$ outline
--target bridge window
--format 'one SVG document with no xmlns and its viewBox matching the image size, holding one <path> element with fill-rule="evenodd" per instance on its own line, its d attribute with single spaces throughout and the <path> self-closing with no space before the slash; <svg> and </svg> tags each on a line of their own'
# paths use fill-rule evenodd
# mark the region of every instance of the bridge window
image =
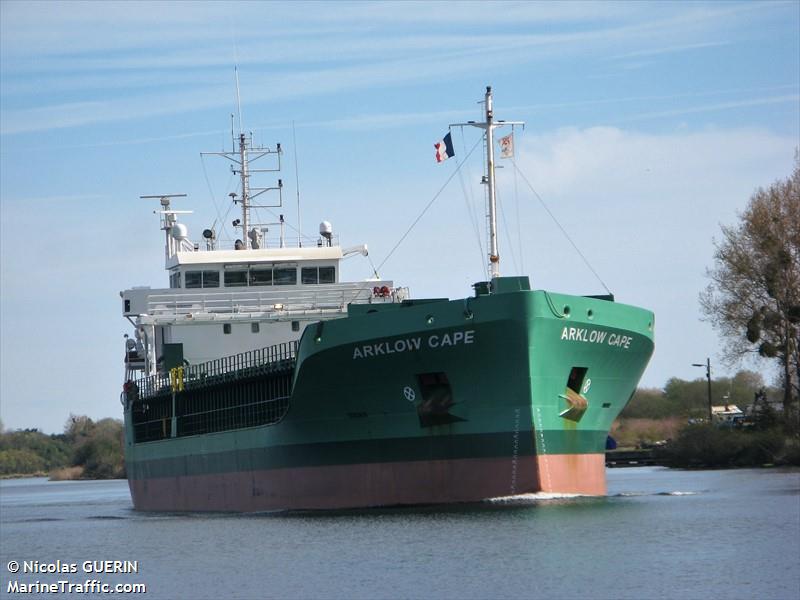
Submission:
<svg viewBox="0 0 800 600">
<path fill-rule="evenodd" d="M 315 267 L 303 267 L 301 271 L 301 284 L 314 284 L 318 283 L 318 269 Z"/>
<path fill-rule="evenodd" d="M 206 270 L 204 271 L 187 271 L 185 274 L 185 288 L 214 288 L 219 287 L 219 271 L 212 271 Z"/>
<path fill-rule="evenodd" d="M 266 268 L 252 268 L 250 271 L 250 286 L 257 286 L 272 285 L 273 275 L 271 267 Z"/>
<path fill-rule="evenodd" d="M 301 271 L 301 280 L 302 284 L 328 284 L 335 283 L 335 267 L 303 267 Z"/>
<path fill-rule="evenodd" d="M 187 271 L 185 275 L 185 288 L 202 288 L 202 272 L 198 271 Z"/>
<path fill-rule="evenodd" d="M 202 271 L 202 282 L 203 288 L 218 288 L 220 283 L 219 271 Z"/>
<path fill-rule="evenodd" d="M 297 285 L 297 269 L 294 267 L 255 266 L 248 269 L 242 266 L 226 265 L 226 269 L 224 273 L 224 281 L 225 287 L 263 286 L 282 285 Z M 203 287 L 212 287 L 205 284 Z"/>
<path fill-rule="evenodd" d="M 329 266 L 331 267 L 319 267 L 319 284 L 330 284 L 335 283 L 335 267 Z"/>
<path fill-rule="evenodd" d="M 275 268 L 273 271 L 273 285 L 296 285 L 297 281 L 297 268 Z"/>
<path fill-rule="evenodd" d="M 225 287 L 242 287 L 248 285 L 248 274 L 247 270 L 232 270 L 230 271 L 226 271 L 224 275 L 224 281 Z"/>
<path fill-rule="evenodd" d="M 169 279 L 170 283 L 169 288 L 181 288 L 181 281 L 180 272 L 176 270 L 176 271 L 170 273 Z"/>
</svg>

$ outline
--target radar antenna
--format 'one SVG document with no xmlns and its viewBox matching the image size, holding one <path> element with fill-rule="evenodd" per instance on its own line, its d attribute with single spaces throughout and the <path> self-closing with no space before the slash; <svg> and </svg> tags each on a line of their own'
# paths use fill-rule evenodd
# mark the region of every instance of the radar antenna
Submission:
<svg viewBox="0 0 800 600">
<path fill-rule="evenodd" d="M 178 224 L 176 215 L 181 214 L 190 214 L 194 211 L 178 210 L 171 209 L 170 198 L 186 197 L 188 194 L 160 194 L 158 195 L 144 195 L 139 197 L 142 199 L 159 199 L 162 209 L 153 212 L 160 215 L 160 227 L 165 233 L 166 238 L 165 243 L 165 256 L 167 260 L 182 247 L 185 239 L 185 225 Z M 177 238 L 172 235 L 173 229 L 182 228 L 183 232 Z"/>
</svg>

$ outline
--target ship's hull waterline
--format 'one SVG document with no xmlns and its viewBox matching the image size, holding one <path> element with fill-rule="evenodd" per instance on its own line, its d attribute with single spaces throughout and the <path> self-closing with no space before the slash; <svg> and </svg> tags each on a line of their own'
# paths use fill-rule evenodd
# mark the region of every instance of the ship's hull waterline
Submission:
<svg viewBox="0 0 800 600">
<path fill-rule="evenodd" d="M 162 511 L 258 511 L 296 509 L 328 509 L 478 501 L 488 498 L 540 491 L 600 495 L 605 493 L 604 449 L 610 427 L 633 393 L 653 350 L 653 315 L 649 311 L 605 300 L 528 290 L 526 278 L 494 279 L 491 293 L 456 301 L 416 301 L 400 304 L 353 307 L 347 317 L 309 326 L 300 341 L 286 413 L 275 424 L 179 436 L 180 426 L 162 440 L 136 442 L 130 405 L 126 411 L 126 464 L 135 509 Z"/>
</svg>

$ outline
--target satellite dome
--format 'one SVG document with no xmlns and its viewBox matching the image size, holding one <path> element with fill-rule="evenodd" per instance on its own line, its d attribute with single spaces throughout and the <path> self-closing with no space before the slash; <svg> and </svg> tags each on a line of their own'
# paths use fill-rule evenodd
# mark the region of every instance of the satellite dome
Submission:
<svg viewBox="0 0 800 600">
<path fill-rule="evenodd" d="M 187 226 L 181 223 L 177 223 L 173 225 L 171 231 L 172 237 L 178 240 L 187 239 L 188 237 L 188 231 Z"/>
</svg>

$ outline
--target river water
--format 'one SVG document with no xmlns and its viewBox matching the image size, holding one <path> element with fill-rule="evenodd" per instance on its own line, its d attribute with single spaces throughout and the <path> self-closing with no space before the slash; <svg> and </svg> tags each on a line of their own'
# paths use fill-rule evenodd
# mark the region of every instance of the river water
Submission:
<svg viewBox="0 0 800 600">
<path fill-rule="evenodd" d="M 49 482 L 43 479 L 0 481 L 0 597 L 45 596 L 15 592 L 17 583 L 66 581 L 76 586 L 92 580 L 112 585 L 144 583 L 147 598 L 724 598 L 800 598 L 800 470 L 674 471 L 657 467 L 610 469 L 608 498 L 557 498 L 522 496 L 463 506 L 335 512 L 244 515 L 150 514 L 133 512 L 125 481 Z M 138 573 L 85 572 L 84 561 L 137 561 Z M 23 573 L 25 562 L 76 564 L 77 573 Z M 8 562 L 18 561 L 21 572 L 10 574 Z"/>
</svg>

